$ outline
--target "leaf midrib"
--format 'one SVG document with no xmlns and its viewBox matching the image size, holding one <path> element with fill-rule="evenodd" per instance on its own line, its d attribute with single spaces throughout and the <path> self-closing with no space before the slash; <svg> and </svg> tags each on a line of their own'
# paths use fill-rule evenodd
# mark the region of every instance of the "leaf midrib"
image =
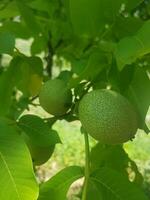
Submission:
<svg viewBox="0 0 150 200">
<path fill-rule="evenodd" d="M 18 199 L 19 200 L 21 200 L 20 195 L 18 191 L 17 186 L 14 180 L 13 175 L 12 175 L 8 165 L 1 151 L 0 152 L 0 156 L 3 162 L 7 172 L 8 172 L 8 173 L 10 177 L 10 179 L 14 187 L 14 189 L 17 195 Z"/>
<path fill-rule="evenodd" d="M 99 180 L 99 179 L 93 177 L 90 179 L 92 179 L 97 182 L 98 182 L 105 187 L 113 194 L 115 195 L 117 199 L 122 200 L 123 200 L 120 196 L 120 195 L 116 193 L 116 192 L 111 189 L 111 187 L 110 187 L 106 184 Z"/>
</svg>

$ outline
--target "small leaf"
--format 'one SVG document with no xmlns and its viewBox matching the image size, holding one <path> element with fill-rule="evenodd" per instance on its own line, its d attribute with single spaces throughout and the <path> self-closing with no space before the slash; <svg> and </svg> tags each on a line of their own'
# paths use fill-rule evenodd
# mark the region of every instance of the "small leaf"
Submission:
<svg viewBox="0 0 150 200">
<path fill-rule="evenodd" d="M 46 200 L 52 198 L 54 199 L 52 200 L 66 200 L 66 196 L 69 189 L 72 183 L 83 176 L 83 171 L 81 167 L 73 166 L 72 166 L 64 169 L 54 176 L 48 181 L 42 184 L 40 188 L 40 194 L 38 200 Z"/>
<path fill-rule="evenodd" d="M 0 184 L 0 199 L 3 200 L 37 200 L 38 194 L 38 186 L 34 175 L 31 158 L 28 150 L 20 135 L 18 134 L 14 125 L 13 124 L 14 122 L 2 119 L 0 119 L 0 173 L 0 177 L 1 175 Z"/>
</svg>

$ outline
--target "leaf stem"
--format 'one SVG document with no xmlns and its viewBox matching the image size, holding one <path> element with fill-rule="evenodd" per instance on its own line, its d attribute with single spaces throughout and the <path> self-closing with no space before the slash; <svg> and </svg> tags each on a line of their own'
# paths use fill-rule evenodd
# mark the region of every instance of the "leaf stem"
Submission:
<svg viewBox="0 0 150 200">
<path fill-rule="evenodd" d="M 87 198 L 86 199 L 87 195 L 88 184 L 90 173 L 90 152 L 89 141 L 88 134 L 84 131 L 85 147 L 85 176 L 83 190 L 82 196 L 82 200 L 86 200 Z"/>
</svg>

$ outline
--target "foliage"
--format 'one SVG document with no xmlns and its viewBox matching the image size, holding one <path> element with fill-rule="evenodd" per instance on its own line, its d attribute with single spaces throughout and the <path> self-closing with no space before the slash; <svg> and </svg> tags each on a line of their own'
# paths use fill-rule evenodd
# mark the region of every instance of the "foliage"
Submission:
<svg viewBox="0 0 150 200">
<path fill-rule="evenodd" d="M 88 141 L 86 144 L 86 161 L 85 172 L 78 166 L 73 166 L 66 168 L 42 185 L 37 184 L 34 173 L 33 168 L 36 164 L 31 158 L 30 149 L 23 139 L 22 134 L 28 136 L 32 144 L 41 148 L 48 148 L 56 145 L 60 142 L 59 135 L 52 127 L 57 120 L 66 120 L 68 123 L 78 119 L 78 106 L 81 99 L 89 90 L 96 89 L 111 89 L 125 96 L 133 105 L 137 111 L 140 120 L 138 128 L 148 132 L 148 127 L 145 123 L 145 119 L 148 109 L 150 101 L 150 43 L 149 39 L 150 31 L 150 4 L 149 0 L 119 0 L 115 1 L 109 0 L 79 0 L 50 0 L 21 0 L 1 0 L 0 3 L 0 158 L 1 162 L 0 169 L 1 178 L 0 183 L 0 200 L 27 200 L 48 199 L 65 200 L 67 192 L 72 183 L 81 177 L 85 176 L 85 181 L 82 194 L 82 200 L 91 199 L 91 194 L 93 200 L 110 199 L 135 200 L 146 200 L 147 198 L 142 189 L 142 179 L 134 162 L 126 155 L 121 146 L 110 146 L 97 144 L 92 150 L 89 156 Z M 40 106 L 38 102 L 38 97 L 42 84 L 47 81 L 56 77 L 53 72 L 53 68 L 58 69 L 57 78 L 64 81 L 68 89 L 71 89 L 73 96 L 72 104 L 69 111 L 65 114 L 60 116 L 50 116 L 47 118 L 38 117 L 35 115 L 23 115 L 24 111 L 30 109 L 30 105 L 35 106 L 36 110 Z M 21 39 L 31 42 L 30 49 L 30 55 L 28 55 L 17 47 L 17 39 Z M 136 173 L 136 178 L 130 180 L 130 174 L 126 173 L 129 167 Z M 4 66 L 3 60 L 7 53 L 9 56 L 10 62 Z"/>
</svg>

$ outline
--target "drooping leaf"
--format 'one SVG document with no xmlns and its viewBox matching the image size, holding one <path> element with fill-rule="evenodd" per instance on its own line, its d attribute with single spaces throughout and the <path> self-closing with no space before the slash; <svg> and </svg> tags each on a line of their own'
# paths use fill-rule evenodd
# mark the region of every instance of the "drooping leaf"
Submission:
<svg viewBox="0 0 150 200">
<path fill-rule="evenodd" d="M 1 175 L 0 184 L 0 199 L 3 200 L 37 200 L 38 194 L 38 186 L 36 182 L 33 170 L 31 158 L 28 150 L 20 135 L 17 133 L 16 129 L 13 124 L 15 122 L 9 121 L 7 121 L 3 119 L 0 119 L 0 177 Z"/>
<path fill-rule="evenodd" d="M 109 199 L 114 200 L 148 200 L 148 199 L 142 190 L 138 186 L 133 183 L 129 182 L 127 178 L 125 176 L 118 172 L 109 168 L 108 168 L 103 167 L 96 171 L 95 171 L 91 177 L 91 179 L 99 184 L 104 188 L 103 192 L 104 198 L 105 200 Z"/>
<path fill-rule="evenodd" d="M 38 200 L 46 200 L 52 198 L 54 199 L 52 200 L 66 200 L 66 196 L 69 189 L 72 183 L 83 176 L 83 172 L 81 167 L 73 166 L 72 166 L 64 169 L 57 174 L 48 181 L 42 184 L 40 188 L 40 194 Z"/>
<path fill-rule="evenodd" d="M 23 115 L 19 120 L 19 125 L 22 129 L 29 137 L 32 141 L 32 143 L 38 146 L 44 147 L 48 146 L 55 145 L 55 144 L 60 142 L 59 135 L 58 137 L 57 132 L 49 128 L 49 126 L 45 123 L 43 119 L 35 115 L 27 114 L 29 115 Z"/>
<path fill-rule="evenodd" d="M 147 73 L 145 69 L 141 67 L 137 67 L 134 74 L 133 79 L 130 85 L 129 84 L 129 88 L 125 91 L 125 95 L 128 97 L 135 107 L 136 108 L 139 115 L 140 121 L 139 128 L 143 128 L 145 125 L 145 119 L 150 103 L 150 80 Z"/>
</svg>

